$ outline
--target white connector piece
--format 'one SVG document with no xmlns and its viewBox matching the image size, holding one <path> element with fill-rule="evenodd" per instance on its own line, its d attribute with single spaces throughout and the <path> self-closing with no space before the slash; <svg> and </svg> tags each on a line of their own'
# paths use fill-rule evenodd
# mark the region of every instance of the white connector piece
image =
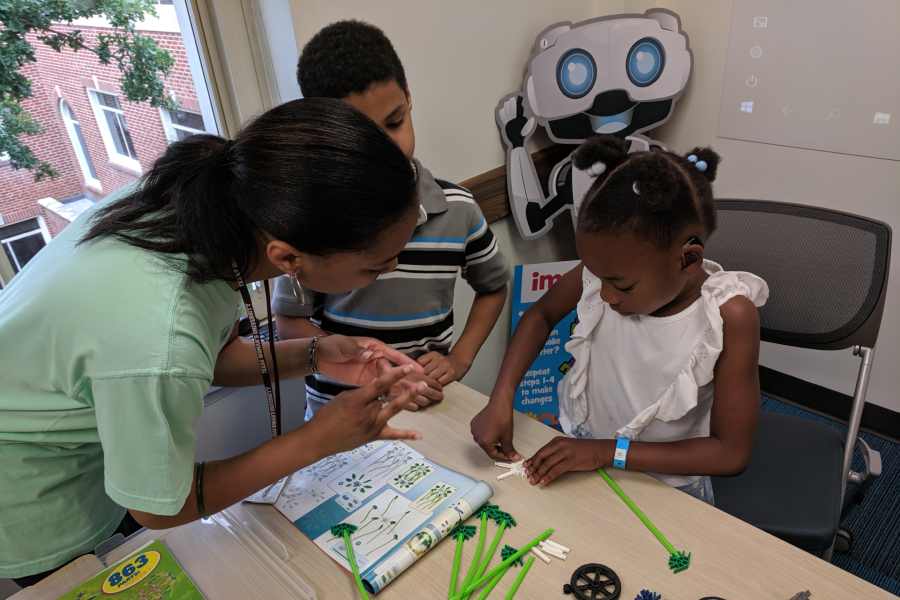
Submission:
<svg viewBox="0 0 900 600">
<path fill-rule="evenodd" d="M 513 475 L 517 475 L 525 479 L 527 476 L 524 466 L 524 460 L 513 463 L 501 462 L 494 462 L 495 466 L 499 468 L 503 468 L 507 469 L 507 472 L 497 476 L 498 481 L 504 479 Z"/>
<path fill-rule="evenodd" d="M 542 543 L 554 547 L 562 552 L 567 553 L 571 551 L 568 547 L 562 545 L 556 542 L 551 539 L 547 539 Z"/>
<path fill-rule="evenodd" d="M 545 543 L 541 543 L 540 546 L 541 550 L 545 553 L 561 560 L 565 560 L 567 558 L 565 553 L 558 549 Z"/>
<path fill-rule="evenodd" d="M 536 547 L 532 547 L 531 550 L 532 553 L 544 562 L 548 564 L 551 562 L 549 557 Z"/>
</svg>

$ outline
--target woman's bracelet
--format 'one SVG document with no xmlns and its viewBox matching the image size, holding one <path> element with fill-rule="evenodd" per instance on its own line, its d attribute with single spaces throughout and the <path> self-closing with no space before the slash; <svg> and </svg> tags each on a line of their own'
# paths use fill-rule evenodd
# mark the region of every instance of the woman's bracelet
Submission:
<svg viewBox="0 0 900 600">
<path fill-rule="evenodd" d="M 319 373 L 318 362 L 318 347 L 321 336 L 316 336 L 312 338 L 308 347 L 308 359 L 309 373 L 314 375 Z"/>
<path fill-rule="evenodd" d="M 203 492 L 204 488 L 203 483 L 203 479 L 205 468 L 205 462 L 200 462 L 195 465 L 194 481 L 195 479 L 195 492 L 196 506 L 198 514 L 202 519 L 208 516 L 206 510 Z"/>
</svg>

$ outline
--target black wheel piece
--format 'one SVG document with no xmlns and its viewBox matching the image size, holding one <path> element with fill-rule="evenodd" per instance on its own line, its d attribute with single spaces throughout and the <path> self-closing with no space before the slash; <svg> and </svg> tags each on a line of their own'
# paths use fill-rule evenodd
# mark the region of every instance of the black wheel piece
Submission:
<svg viewBox="0 0 900 600">
<path fill-rule="evenodd" d="M 617 574 L 607 566 L 596 563 L 590 563 L 581 566 L 573 572 L 569 584 L 564 585 L 563 590 L 564 594 L 573 594 L 576 600 L 617 600 L 621 593 L 621 582 Z"/>
<path fill-rule="evenodd" d="M 834 551 L 840 553 L 850 553 L 853 543 L 853 535 L 849 530 L 839 529 L 836 534 L 834 541 Z"/>
</svg>

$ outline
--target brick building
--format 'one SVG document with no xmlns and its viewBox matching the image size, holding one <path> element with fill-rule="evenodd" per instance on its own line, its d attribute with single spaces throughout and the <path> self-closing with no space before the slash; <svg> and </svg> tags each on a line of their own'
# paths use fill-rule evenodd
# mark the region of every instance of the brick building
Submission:
<svg viewBox="0 0 900 600">
<path fill-rule="evenodd" d="M 65 49 L 58 53 L 35 39 L 31 40 L 38 61 L 28 65 L 25 71 L 32 83 L 33 96 L 25 101 L 24 106 L 43 127 L 41 134 L 27 137 L 27 143 L 37 157 L 50 163 L 60 175 L 36 183 L 32 172 L 13 169 L 5 160 L 0 162 L 0 287 L 6 282 L 42 247 L 93 201 L 134 181 L 149 168 L 169 143 L 205 129 L 174 8 L 160 5 L 159 17 L 143 22 L 140 33 L 151 36 L 174 57 L 174 67 L 165 82 L 166 90 L 179 104 L 180 110 L 173 112 L 152 107 L 147 103 L 131 103 L 124 98 L 119 85 L 120 73 L 115 65 L 101 65 L 93 52 Z M 81 29 L 90 45 L 100 33 L 113 31 L 101 21 L 84 24 L 53 26 L 60 31 Z"/>
</svg>

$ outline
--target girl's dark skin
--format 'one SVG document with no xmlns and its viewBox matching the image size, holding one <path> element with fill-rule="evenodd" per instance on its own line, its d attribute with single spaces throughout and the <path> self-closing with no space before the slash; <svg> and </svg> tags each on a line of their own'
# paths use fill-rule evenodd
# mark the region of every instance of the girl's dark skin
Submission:
<svg viewBox="0 0 900 600">
<path fill-rule="evenodd" d="M 632 233 L 579 232 L 575 239 L 583 263 L 568 273 L 523 316 L 506 354 L 488 405 L 471 422 L 473 437 L 489 456 L 498 460 L 521 460 L 513 445 L 512 403 L 515 389 L 554 326 L 576 306 L 582 294 L 582 269 L 586 268 L 603 281 L 601 298 L 619 313 L 662 317 L 679 313 L 697 300 L 707 275 L 702 268 L 703 246 L 690 239 L 704 236 L 701 226 L 692 226 L 679 233 L 671 247 L 663 248 Z M 724 347 L 715 368 L 713 401 L 709 436 L 670 442 L 632 442 L 628 457 L 628 469 L 673 474 L 727 475 L 742 471 L 748 463 L 758 416 L 759 390 L 758 372 L 759 322 L 757 309 L 747 297 L 738 296 L 721 305 L 720 311 L 724 324 Z M 615 447 L 615 439 L 580 439 L 558 436 L 524 462 L 531 484 L 545 486 L 568 471 L 587 471 L 611 465 Z"/>
</svg>

